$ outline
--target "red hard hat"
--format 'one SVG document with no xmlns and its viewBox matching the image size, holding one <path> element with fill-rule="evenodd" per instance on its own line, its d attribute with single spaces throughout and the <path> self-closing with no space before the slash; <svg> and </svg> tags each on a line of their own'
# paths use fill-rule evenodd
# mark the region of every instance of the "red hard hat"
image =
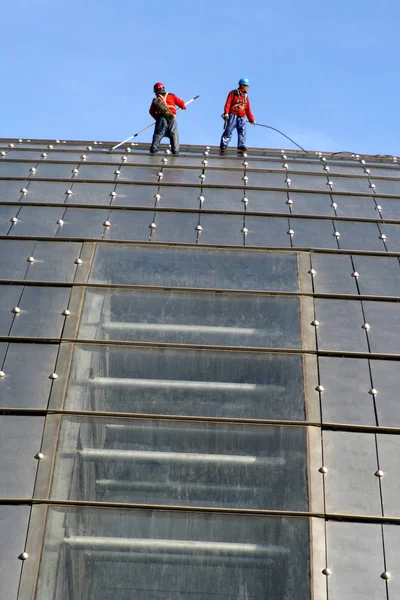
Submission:
<svg viewBox="0 0 400 600">
<path fill-rule="evenodd" d="M 155 83 L 153 88 L 154 92 L 157 92 L 159 90 L 164 89 L 164 85 L 160 82 L 156 82 L 158 83 Z"/>
</svg>

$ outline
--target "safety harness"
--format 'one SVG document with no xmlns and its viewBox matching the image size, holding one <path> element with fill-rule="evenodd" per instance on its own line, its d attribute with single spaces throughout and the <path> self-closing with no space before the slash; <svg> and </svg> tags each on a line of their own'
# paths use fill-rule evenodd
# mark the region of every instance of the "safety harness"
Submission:
<svg viewBox="0 0 400 600">
<path fill-rule="evenodd" d="M 242 110 L 246 110 L 247 103 L 248 101 L 246 92 L 242 93 L 237 89 L 232 91 L 234 95 L 236 98 L 232 104 L 230 109 Z"/>
<path fill-rule="evenodd" d="M 167 120 L 169 122 L 173 121 L 175 119 L 175 115 L 169 108 L 167 104 L 167 99 L 168 93 L 166 93 L 165 96 L 161 95 L 157 96 L 154 100 L 153 102 L 156 107 Z"/>
</svg>

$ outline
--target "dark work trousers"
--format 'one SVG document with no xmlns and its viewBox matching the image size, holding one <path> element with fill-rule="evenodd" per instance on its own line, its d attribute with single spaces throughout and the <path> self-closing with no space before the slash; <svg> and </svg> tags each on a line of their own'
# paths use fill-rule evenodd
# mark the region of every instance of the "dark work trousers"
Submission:
<svg viewBox="0 0 400 600">
<path fill-rule="evenodd" d="M 238 141 L 237 145 L 238 149 L 246 148 L 246 117 L 238 116 L 234 114 L 229 114 L 229 117 L 226 122 L 225 128 L 222 135 L 220 145 L 221 149 L 227 147 L 231 139 L 233 131 L 236 127 L 238 136 Z"/>
<path fill-rule="evenodd" d="M 179 154 L 179 140 L 177 124 L 176 118 L 169 122 L 168 121 L 165 116 L 161 115 L 157 117 L 155 125 L 155 130 L 153 136 L 152 143 L 150 149 L 150 153 L 154 154 L 158 152 L 160 143 L 163 137 L 168 137 L 170 141 L 172 152 L 174 154 Z"/>
</svg>

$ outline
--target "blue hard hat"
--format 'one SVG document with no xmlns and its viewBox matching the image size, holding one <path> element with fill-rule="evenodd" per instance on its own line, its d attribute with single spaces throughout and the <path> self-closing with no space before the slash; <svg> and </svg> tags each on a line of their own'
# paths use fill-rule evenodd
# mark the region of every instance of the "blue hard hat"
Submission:
<svg viewBox="0 0 400 600">
<path fill-rule="evenodd" d="M 238 86 L 243 85 L 247 85 L 248 87 L 249 83 L 249 82 L 248 78 L 241 78 L 238 83 L 240 85 Z"/>
</svg>

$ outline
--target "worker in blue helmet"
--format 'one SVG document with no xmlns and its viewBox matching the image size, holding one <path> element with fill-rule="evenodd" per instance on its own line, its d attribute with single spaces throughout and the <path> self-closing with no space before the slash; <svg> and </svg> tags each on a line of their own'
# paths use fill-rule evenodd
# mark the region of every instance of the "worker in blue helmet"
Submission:
<svg viewBox="0 0 400 600">
<path fill-rule="evenodd" d="M 222 116 L 225 121 L 225 125 L 220 144 L 220 154 L 224 155 L 232 136 L 233 130 L 236 128 L 238 136 L 238 144 L 237 142 L 238 153 L 242 153 L 247 150 L 246 143 L 246 117 L 253 125 L 257 124 L 251 111 L 248 95 L 249 80 L 246 78 L 241 78 L 238 83 L 238 88 L 229 93 L 225 104 L 224 111 Z"/>
</svg>

